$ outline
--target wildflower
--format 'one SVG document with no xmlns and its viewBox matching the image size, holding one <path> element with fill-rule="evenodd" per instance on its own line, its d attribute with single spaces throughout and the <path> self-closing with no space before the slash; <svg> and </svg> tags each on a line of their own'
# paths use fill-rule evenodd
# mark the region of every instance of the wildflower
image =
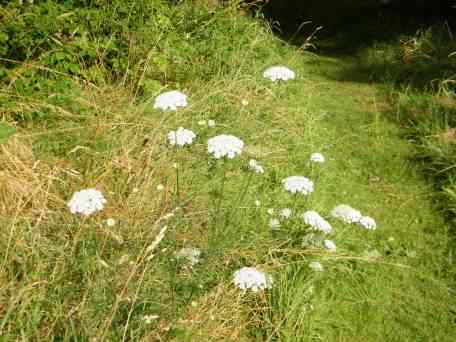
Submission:
<svg viewBox="0 0 456 342">
<path fill-rule="evenodd" d="M 347 205 L 344 204 L 336 206 L 331 212 L 331 215 L 335 218 L 339 219 L 345 222 L 346 223 L 354 223 L 359 222 L 362 216 L 360 212 L 360 211 L 357 210 Z"/>
<path fill-rule="evenodd" d="M 243 107 L 244 106 L 247 106 L 249 103 L 246 99 L 242 99 L 241 103 Z"/>
<path fill-rule="evenodd" d="M 207 120 L 199 120 L 198 123 L 198 125 L 203 126 L 205 126 L 207 124 L 206 121 Z"/>
<path fill-rule="evenodd" d="M 313 153 L 310 158 L 310 162 L 311 161 L 315 163 L 324 163 L 325 161 L 325 157 L 320 153 Z"/>
<path fill-rule="evenodd" d="M 259 164 L 258 164 L 256 160 L 252 159 L 249 162 L 249 169 L 257 173 L 263 174 L 264 172 L 264 168 Z"/>
<path fill-rule="evenodd" d="M 153 321 L 158 319 L 160 317 L 157 315 L 144 315 L 142 319 L 146 325 L 148 325 L 152 323 Z"/>
<path fill-rule="evenodd" d="M 232 135 L 228 135 L 222 134 L 209 139 L 208 142 L 208 152 L 213 155 L 216 159 L 226 156 L 228 159 L 232 159 L 238 154 L 240 155 L 244 146 L 244 142 L 238 138 Z"/>
<path fill-rule="evenodd" d="M 267 78 L 275 82 L 276 81 L 280 80 L 285 81 L 296 78 L 295 77 L 295 73 L 293 71 L 286 67 L 282 66 L 274 66 L 269 68 L 264 71 L 263 76 L 265 78 Z"/>
<path fill-rule="evenodd" d="M 275 218 L 271 218 L 269 222 L 269 225 L 271 229 L 276 229 L 280 228 L 281 225 L 279 220 Z"/>
<path fill-rule="evenodd" d="M 289 208 L 285 208 L 281 210 L 280 215 L 282 218 L 287 219 L 291 217 L 292 215 L 292 210 Z"/>
<path fill-rule="evenodd" d="M 199 258 L 201 254 L 201 252 L 199 249 L 195 248 L 188 247 L 184 247 L 178 252 L 176 254 L 177 257 L 186 259 L 190 264 L 192 266 L 196 265 L 199 261 Z"/>
<path fill-rule="evenodd" d="M 320 264 L 322 263 L 316 262 L 310 262 L 309 265 L 309 267 L 313 270 L 317 272 L 322 272 L 324 269 L 322 265 Z"/>
<path fill-rule="evenodd" d="M 96 212 L 96 211 L 100 211 L 104 208 L 104 204 L 107 202 L 102 193 L 95 189 L 86 189 L 74 193 L 67 205 L 73 214 L 78 213 L 82 214 L 86 216 L 90 215 Z"/>
<path fill-rule="evenodd" d="M 258 270 L 254 267 L 244 267 L 234 273 L 234 277 L 233 281 L 236 287 L 240 289 L 245 291 L 249 289 L 255 292 L 261 291 L 272 287 L 272 277 Z"/>
<path fill-rule="evenodd" d="M 194 138 L 196 138 L 196 134 L 192 131 L 181 127 L 174 131 L 170 131 L 168 134 L 168 140 L 171 145 L 176 145 L 181 146 L 190 145 L 193 141 Z"/>
<path fill-rule="evenodd" d="M 268 210 L 267 208 L 267 212 L 269 215 L 273 215 L 274 213 L 274 209 L 273 208 L 269 208 Z"/>
<path fill-rule="evenodd" d="M 216 124 L 214 120 L 208 120 L 207 125 L 207 126 L 211 128 L 215 127 Z"/>
<path fill-rule="evenodd" d="M 169 91 L 161 94 L 155 99 L 154 107 L 155 109 L 170 110 L 177 110 L 178 107 L 187 107 L 187 96 L 179 91 Z"/>
<path fill-rule="evenodd" d="M 372 218 L 368 216 L 362 216 L 359 221 L 359 224 L 365 228 L 369 230 L 375 230 L 377 226 L 376 225 L 376 221 Z"/>
<path fill-rule="evenodd" d="M 332 226 L 323 218 L 315 211 L 307 211 L 300 217 L 302 217 L 305 223 L 309 225 L 315 230 L 320 231 L 326 234 L 330 233 L 332 230 Z"/>
<path fill-rule="evenodd" d="M 306 195 L 314 191 L 314 185 L 312 181 L 305 177 L 299 176 L 292 176 L 282 180 L 282 183 L 285 189 L 293 193 L 297 193 L 298 192 L 303 194 Z"/>
<path fill-rule="evenodd" d="M 108 218 L 106 221 L 107 226 L 111 227 L 115 225 L 116 223 L 116 221 L 112 218 Z"/>
<path fill-rule="evenodd" d="M 259 200 L 255 200 L 255 204 L 257 207 L 261 206 L 261 202 Z"/>
<path fill-rule="evenodd" d="M 157 191 L 163 191 L 164 189 L 164 185 L 162 184 L 158 184 L 156 188 Z"/>
<path fill-rule="evenodd" d="M 324 245 L 329 252 L 336 252 L 337 248 L 335 244 L 332 240 L 324 240 Z"/>
</svg>

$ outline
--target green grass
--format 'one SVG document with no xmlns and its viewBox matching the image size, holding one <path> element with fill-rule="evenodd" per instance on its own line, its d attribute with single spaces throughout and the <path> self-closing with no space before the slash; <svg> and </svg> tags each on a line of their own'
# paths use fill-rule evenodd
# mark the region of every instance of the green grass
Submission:
<svg viewBox="0 0 456 342">
<path fill-rule="evenodd" d="M 163 32 L 163 39 L 170 48 L 157 56 L 175 56 L 168 68 L 180 71 L 192 65 L 192 73 L 151 76 L 149 93 L 121 81 L 94 86 L 69 77 L 70 87 L 58 77 L 52 87 L 55 97 L 3 87 L 2 96 L 10 101 L 1 114 L 7 122 L 16 121 L 17 132 L 0 145 L 0 264 L 0 334 L 4 340 L 90 340 L 251 341 L 452 341 L 455 332 L 453 272 L 447 224 L 433 202 L 434 189 L 413 161 L 417 147 L 404 138 L 404 130 L 383 113 L 386 100 L 375 86 L 361 82 L 337 80 L 341 72 L 352 66 L 353 61 L 303 53 L 274 37 L 267 28 L 249 18 L 238 16 L 234 8 L 220 9 L 214 14 L 204 8 L 184 2 L 172 8 L 181 16 L 191 13 L 198 20 L 195 50 L 189 53 L 174 31 Z M 327 253 L 322 246 L 306 247 L 307 229 L 298 215 L 309 209 L 317 210 L 333 224 L 337 253 Z M 105 193 L 108 203 L 104 211 L 87 218 L 71 215 L 65 205 L 74 191 L 93 186 Z M 265 293 L 244 295 L 232 285 L 232 273 L 244 266 L 254 266 L 273 275 L 274 287 Z M 207 153 L 206 139 L 221 133 L 235 134 L 245 142 L 244 153 L 233 160 L 215 161 Z M 379 229 L 370 231 L 330 219 L 329 211 L 339 203 L 347 203 L 376 219 Z M 177 87 L 189 95 L 189 107 L 165 114 L 152 108 L 152 101 L 163 89 Z M 315 192 L 306 197 L 289 195 L 282 187 L 281 180 L 291 175 L 303 175 L 315 180 Z M 274 64 L 286 64 L 298 73 L 297 80 L 276 85 L 260 77 L 265 68 Z M 194 130 L 199 135 L 193 145 L 176 149 L 167 145 L 166 133 L 181 126 Z M 270 230 L 268 208 L 280 209 L 290 207 L 296 215 L 276 231 Z M 202 249 L 201 262 L 192 268 L 174 255 L 185 245 Z M 257 159 L 266 169 L 263 175 L 253 174 L 246 169 L 250 158 Z M 323 152 L 328 162 L 317 167 L 308 163 L 311 152 Z M 147 250 L 167 224 L 165 236 L 154 251 Z M 319 274 L 308 267 L 309 262 L 319 260 L 326 270 Z M 201 120 L 215 119 L 217 126 L 211 129 L 197 124 Z M 117 220 L 114 227 L 105 225 L 108 217 Z M 144 318 L 149 315 L 159 316 L 148 324 Z"/>
</svg>

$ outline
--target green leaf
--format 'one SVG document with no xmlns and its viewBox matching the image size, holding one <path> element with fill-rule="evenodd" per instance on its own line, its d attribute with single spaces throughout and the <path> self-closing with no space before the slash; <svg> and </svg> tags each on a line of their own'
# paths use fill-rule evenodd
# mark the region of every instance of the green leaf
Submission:
<svg viewBox="0 0 456 342">
<path fill-rule="evenodd" d="M 0 122 L 0 144 L 7 142 L 8 138 L 14 134 L 15 133 L 15 129 L 9 126 L 5 123 L 4 122 Z"/>
</svg>

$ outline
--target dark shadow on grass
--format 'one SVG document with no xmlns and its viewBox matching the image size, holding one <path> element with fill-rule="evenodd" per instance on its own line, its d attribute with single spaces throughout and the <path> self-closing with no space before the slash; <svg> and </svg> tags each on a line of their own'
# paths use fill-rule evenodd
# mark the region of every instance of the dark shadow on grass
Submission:
<svg viewBox="0 0 456 342">
<path fill-rule="evenodd" d="M 456 33 L 456 9 L 451 8 L 451 1 L 423 1 L 405 0 L 383 6 L 380 1 L 341 1 L 337 2 L 324 0 L 294 1 L 289 0 L 277 1 L 272 0 L 262 9 L 266 19 L 270 21 L 280 37 L 289 43 L 299 47 L 306 46 L 322 57 L 335 57 L 343 59 L 352 59 L 354 63 L 347 63 L 343 68 L 331 68 L 326 71 L 322 68 L 326 76 L 336 80 L 360 82 L 387 82 L 399 86 L 404 85 L 425 88 L 431 86 L 434 81 L 448 79 L 456 75 L 456 57 L 447 57 L 451 52 L 456 50 L 456 41 L 452 35 L 453 29 Z M 318 29 L 312 40 L 308 37 Z"/>
</svg>

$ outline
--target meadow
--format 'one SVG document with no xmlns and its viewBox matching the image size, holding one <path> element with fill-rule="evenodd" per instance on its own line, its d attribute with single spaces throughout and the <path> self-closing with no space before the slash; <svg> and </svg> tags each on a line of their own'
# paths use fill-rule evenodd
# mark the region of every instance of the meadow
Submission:
<svg viewBox="0 0 456 342">
<path fill-rule="evenodd" d="M 0 337 L 6 341 L 453 341 L 455 331 L 452 201 L 453 195 L 452 129 L 449 115 L 443 115 L 435 103 L 452 103 L 451 74 L 443 74 L 436 89 L 430 79 L 410 82 L 409 73 L 420 69 L 411 66 L 405 78 L 394 62 L 403 58 L 404 47 L 414 46 L 411 63 L 425 64 L 418 53 L 423 44 L 394 39 L 385 44 L 375 43 L 351 56 L 322 54 L 277 37 L 259 8 L 251 7 L 247 16 L 236 1 L 221 5 L 214 1 L 135 0 L 128 4 L 115 0 L 0 4 L 0 117 Z M 240 287 L 234 274 L 245 267 L 253 267 L 271 279 L 258 291 Z M 104 198 L 93 211 L 71 201 L 76 191 L 95 188 Z M 374 219 L 375 226 L 334 214 L 334 208 L 343 203 Z M 263 75 L 266 69 L 281 64 L 294 73 L 293 79 L 274 81 Z M 162 109 L 157 97 L 169 91 L 180 91 L 179 107 Z M 318 212 L 331 229 L 325 229 L 302 216 L 309 211 Z M 224 140 L 220 145 L 211 138 L 230 134 L 241 141 Z M 306 177 L 311 183 L 284 181 L 291 176 Z M 431 40 L 425 30 L 416 37 L 416 42 Z M 424 120 L 416 113 L 434 113 Z"/>
</svg>

